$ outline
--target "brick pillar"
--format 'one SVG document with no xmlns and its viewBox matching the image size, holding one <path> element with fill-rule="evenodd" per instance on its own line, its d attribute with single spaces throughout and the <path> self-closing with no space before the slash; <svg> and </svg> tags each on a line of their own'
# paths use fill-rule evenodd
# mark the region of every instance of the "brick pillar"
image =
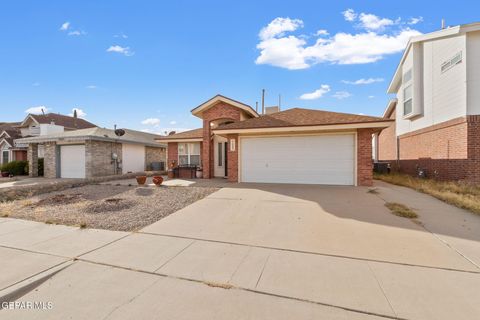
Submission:
<svg viewBox="0 0 480 320">
<path fill-rule="evenodd" d="M 44 144 L 44 177 L 47 178 L 57 178 L 57 158 L 56 143 L 54 142 L 48 142 Z"/>
<path fill-rule="evenodd" d="M 38 144 L 34 143 L 28 145 L 27 155 L 27 159 L 29 168 L 29 176 L 32 177 L 38 177 Z"/>
<path fill-rule="evenodd" d="M 373 183 L 372 152 L 372 133 L 373 133 L 371 129 L 358 129 L 357 132 L 357 184 L 360 186 L 371 186 Z"/>
<path fill-rule="evenodd" d="M 166 167 L 167 170 L 170 169 L 172 162 L 174 163 L 173 166 L 176 166 L 178 163 L 178 143 L 174 142 L 175 143 L 170 142 L 169 144 L 168 142 L 167 157 L 167 165 L 166 163 L 167 169 Z"/>
<path fill-rule="evenodd" d="M 227 145 L 228 151 L 227 159 L 228 173 L 228 181 L 231 182 L 238 182 L 238 150 L 239 146 L 238 141 L 238 134 L 232 134 L 227 136 L 228 141 Z M 232 147 L 232 141 L 234 144 L 234 150 Z"/>
<path fill-rule="evenodd" d="M 212 171 L 213 167 L 211 165 L 212 145 L 211 140 L 211 136 L 210 121 L 206 120 L 203 120 L 203 134 L 202 155 L 203 177 L 203 178 L 208 179 L 212 176 Z"/>
</svg>

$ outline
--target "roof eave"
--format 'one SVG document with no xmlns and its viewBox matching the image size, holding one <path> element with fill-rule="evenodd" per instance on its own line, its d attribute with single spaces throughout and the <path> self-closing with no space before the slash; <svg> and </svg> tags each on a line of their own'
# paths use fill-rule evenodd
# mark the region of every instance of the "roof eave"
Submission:
<svg viewBox="0 0 480 320">
<path fill-rule="evenodd" d="M 106 137 L 93 136 L 85 135 L 86 136 L 63 137 L 54 136 L 48 137 L 33 137 L 29 138 L 15 139 L 15 143 L 19 143 L 28 144 L 33 143 L 56 142 L 75 142 L 89 140 L 104 141 L 111 142 L 126 143 L 139 144 L 147 146 L 156 147 L 162 147 L 166 148 L 166 145 L 159 142 L 148 142 L 138 141 L 127 139 L 121 139 Z"/>
<path fill-rule="evenodd" d="M 287 132 L 324 131 L 341 130 L 351 129 L 374 128 L 387 128 L 393 120 L 389 119 L 379 121 L 371 122 L 350 123 L 340 124 L 310 125 L 302 126 L 271 127 L 255 128 L 229 129 L 219 129 L 213 130 L 213 134 L 232 134 L 239 133 L 237 134 L 248 133 L 264 133 Z"/>
<path fill-rule="evenodd" d="M 203 138 L 174 138 L 170 139 L 157 139 L 155 140 L 164 143 L 182 142 L 199 142 L 203 141 Z"/>
</svg>

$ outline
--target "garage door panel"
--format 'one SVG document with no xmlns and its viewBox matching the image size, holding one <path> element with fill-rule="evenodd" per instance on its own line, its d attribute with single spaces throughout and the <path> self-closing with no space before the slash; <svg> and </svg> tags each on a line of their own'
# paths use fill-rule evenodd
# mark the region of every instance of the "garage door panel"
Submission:
<svg viewBox="0 0 480 320">
<path fill-rule="evenodd" d="M 124 174 L 130 172 L 141 172 L 145 170 L 145 146 L 136 144 L 128 144 L 124 143 L 122 146 L 122 171 Z"/>
<path fill-rule="evenodd" d="M 60 178 L 85 178 L 85 145 L 64 145 L 60 147 Z"/>
<path fill-rule="evenodd" d="M 248 138 L 242 139 L 241 152 L 241 171 L 242 181 L 247 182 L 292 183 L 354 185 L 354 150 L 355 146 L 353 134 L 343 134 L 341 135 L 330 135 L 290 137 Z"/>
</svg>

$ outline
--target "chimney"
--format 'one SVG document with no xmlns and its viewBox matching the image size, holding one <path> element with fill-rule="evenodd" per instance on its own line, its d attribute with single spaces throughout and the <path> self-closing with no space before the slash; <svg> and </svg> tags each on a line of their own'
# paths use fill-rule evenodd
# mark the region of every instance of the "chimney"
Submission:
<svg viewBox="0 0 480 320">
<path fill-rule="evenodd" d="M 267 115 L 279 112 L 280 110 L 279 106 L 271 106 L 269 107 L 265 107 L 266 111 L 265 111 Z"/>
<path fill-rule="evenodd" d="M 442 30 L 446 28 L 445 19 L 442 18 L 441 23 L 441 28 Z"/>
<path fill-rule="evenodd" d="M 265 96 L 265 89 L 262 89 L 262 103 L 261 101 L 262 105 L 262 114 L 265 114 L 265 104 L 264 100 Z"/>
</svg>

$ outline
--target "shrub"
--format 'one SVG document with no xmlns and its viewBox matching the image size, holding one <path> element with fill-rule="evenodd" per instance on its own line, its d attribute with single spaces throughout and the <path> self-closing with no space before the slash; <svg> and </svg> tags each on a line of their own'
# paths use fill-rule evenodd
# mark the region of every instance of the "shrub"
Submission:
<svg viewBox="0 0 480 320">
<path fill-rule="evenodd" d="M 25 167 L 28 163 L 25 161 L 12 161 L 2 165 L 0 170 L 3 172 L 7 172 L 10 174 L 15 176 L 20 175 L 25 175 Z"/>
</svg>

